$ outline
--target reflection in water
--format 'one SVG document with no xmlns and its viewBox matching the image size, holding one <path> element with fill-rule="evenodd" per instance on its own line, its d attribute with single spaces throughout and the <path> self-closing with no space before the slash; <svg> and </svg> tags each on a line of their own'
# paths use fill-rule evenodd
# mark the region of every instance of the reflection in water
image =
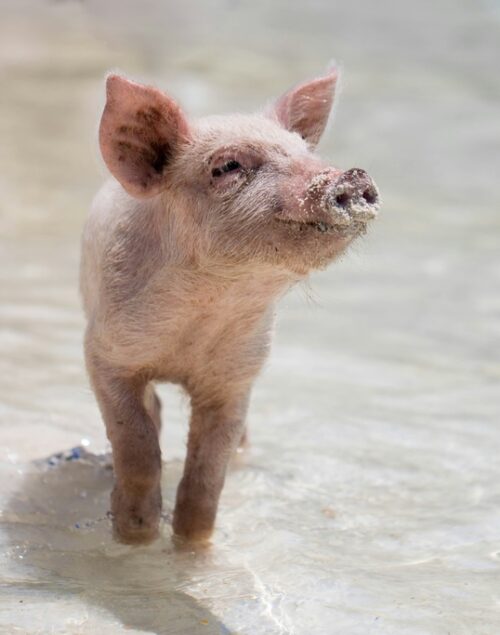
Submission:
<svg viewBox="0 0 500 635">
<path fill-rule="evenodd" d="M 196 569 L 192 562 L 206 563 L 209 559 L 203 554 L 176 552 L 168 538 L 158 541 L 152 549 L 133 549 L 114 543 L 111 538 L 110 523 L 106 514 L 112 477 L 111 467 L 105 456 L 98 457 L 75 447 L 71 452 L 36 463 L 17 481 L 18 488 L 4 507 L 7 547 L 23 566 L 23 579 L 16 584 L 42 589 L 47 596 L 51 592 L 68 607 L 58 618 L 63 624 L 70 615 L 73 623 L 86 628 L 82 632 L 96 632 L 86 618 L 88 604 L 100 619 L 99 629 L 122 624 L 125 628 L 146 632 L 171 634 L 198 633 L 223 635 L 229 632 L 212 614 L 188 595 L 177 590 Z M 42 621 L 48 633 L 54 626 L 54 614 L 50 612 Z M 37 629 L 41 623 L 37 615 Z"/>
<path fill-rule="evenodd" d="M 8 633 L 209 633 L 329 635 L 333 632 L 394 635 L 497 633 L 500 629 L 498 608 L 500 499 L 498 459 L 500 312 L 500 228 L 498 83 L 497 74 L 499 26 L 495 3 L 358 1 L 352 2 L 195 3 L 129 2 L 4 0 L 0 13 L 0 347 L 1 596 L 0 631 Z M 340 167 L 364 166 L 376 180 L 385 199 L 380 221 L 345 259 L 282 302 L 273 356 L 255 390 L 250 415 L 252 449 L 229 472 L 212 549 L 199 553 L 177 551 L 170 541 L 169 515 L 184 453 L 188 405 L 173 387 L 163 387 L 166 520 L 161 541 L 137 550 L 112 543 L 106 513 L 112 473 L 93 452 L 50 466 L 38 459 L 81 444 L 96 453 L 106 449 L 104 430 L 85 377 L 81 349 L 83 323 L 77 293 L 78 239 L 86 209 L 104 175 L 96 149 L 96 123 L 103 100 L 103 74 L 112 67 L 168 88 L 194 114 L 251 108 L 322 67 L 334 55 L 347 71 L 335 124 L 320 150 Z"/>
</svg>

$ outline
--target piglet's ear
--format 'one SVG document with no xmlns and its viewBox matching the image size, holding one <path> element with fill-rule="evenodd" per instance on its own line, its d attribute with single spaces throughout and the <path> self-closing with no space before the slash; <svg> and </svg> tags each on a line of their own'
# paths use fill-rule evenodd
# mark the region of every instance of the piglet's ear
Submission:
<svg viewBox="0 0 500 635">
<path fill-rule="evenodd" d="M 299 133 L 310 145 L 315 146 L 319 141 L 325 129 L 333 103 L 339 73 L 336 68 L 332 68 L 327 75 L 309 81 L 291 89 L 279 98 L 268 112 L 269 115 L 278 120 L 280 124 L 288 130 Z"/>
<path fill-rule="evenodd" d="M 158 193 L 167 186 L 166 173 L 180 146 L 190 138 L 188 124 L 179 106 L 169 97 L 157 89 L 130 81 L 117 75 L 110 75 L 106 82 L 107 99 L 100 125 L 99 138 L 101 152 L 108 169 L 132 197 L 147 198 Z"/>
</svg>

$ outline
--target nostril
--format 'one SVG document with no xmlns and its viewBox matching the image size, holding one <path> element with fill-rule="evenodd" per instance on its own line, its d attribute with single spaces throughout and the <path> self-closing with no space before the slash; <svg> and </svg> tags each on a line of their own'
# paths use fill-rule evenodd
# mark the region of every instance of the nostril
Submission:
<svg viewBox="0 0 500 635">
<path fill-rule="evenodd" d="M 336 195 L 335 200 L 336 204 L 340 206 L 341 207 L 346 207 L 348 204 L 350 200 L 350 196 L 347 192 L 343 192 Z"/>
<path fill-rule="evenodd" d="M 363 193 L 363 197 L 368 204 L 374 204 L 376 203 L 378 199 L 377 192 L 372 188 L 367 188 Z"/>
</svg>

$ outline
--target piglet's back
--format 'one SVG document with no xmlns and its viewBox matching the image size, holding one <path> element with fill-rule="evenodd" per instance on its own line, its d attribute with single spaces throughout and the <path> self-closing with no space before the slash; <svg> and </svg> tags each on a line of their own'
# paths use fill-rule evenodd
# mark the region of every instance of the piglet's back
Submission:
<svg viewBox="0 0 500 635">
<path fill-rule="evenodd" d="M 85 313 L 88 319 L 98 319 L 98 313 L 104 313 L 110 304 L 126 302 L 145 280 L 157 259 L 159 249 L 159 237 L 154 228 L 152 202 L 139 201 L 128 195 L 116 180 L 110 179 L 103 186 L 97 194 L 92 204 L 82 235 L 82 249 L 80 273 L 80 287 Z"/>
</svg>

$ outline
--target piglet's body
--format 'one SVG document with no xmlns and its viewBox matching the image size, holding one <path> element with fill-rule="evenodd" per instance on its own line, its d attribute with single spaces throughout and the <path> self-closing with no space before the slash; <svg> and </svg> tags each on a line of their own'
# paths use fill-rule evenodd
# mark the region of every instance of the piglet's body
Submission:
<svg viewBox="0 0 500 635">
<path fill-rule="evenodd" d="M 323 131 L 330 111 L 337 77 L 334 72 L 290 90 L 263 113 L 188 120 L 176 103 L 160 91 L 111 75 L 107 81 L 107 101 L 100 126 L 100 145 L 104 160 L 113 176 L 97 196 L 83 235 L 81 287 L 88 324 L 85 341 L 87 367 L 113 449 L 115 484 L 111 502 L 116 538 L 129 543 L 148 542 L 157 536 L 161 510 L 160 403 L 154 389 L 155 380 L 181 384 L 190 396 L 192 411 L 184 475 L 178 489 L 173 525 L 175 534 L 194 541 L 211 536 L 228 460 L 245 435 L 245 418 L 252 384 L 268 353 L 275 300 L 312 270 L 326 266 L 360 234 L 378 210 L 378 191 L 364 170 L 341 171 L 324 164 L 312 151 Z"/>
</svg>

